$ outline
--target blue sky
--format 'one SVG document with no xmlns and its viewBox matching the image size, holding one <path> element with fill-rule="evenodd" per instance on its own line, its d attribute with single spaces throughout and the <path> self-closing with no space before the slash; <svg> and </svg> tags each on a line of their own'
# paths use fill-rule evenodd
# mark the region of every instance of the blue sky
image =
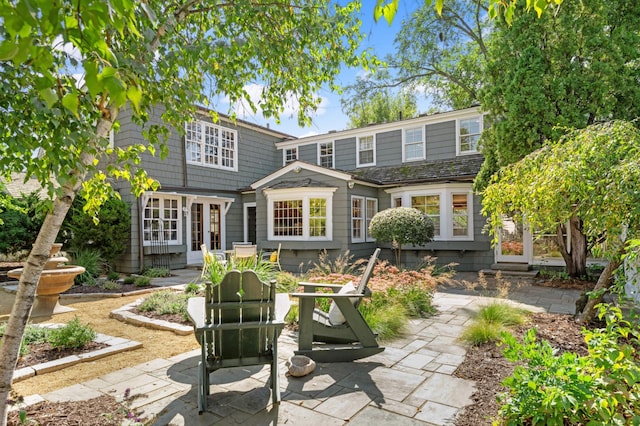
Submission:
<svg viewBox="0 0 640 426">
<path fill-rule="evenodd" d="M 324 99 L 319 109 L 313 116 L 311 126 L 302 128 L 298 126 L 296 112 L 289 108 L 282 116 L 280 124 L 276 124 L 274 119 L 266 120 L 259 112 L 255 113 L 241 109 L 237 110 L 238 118 L 261 125 L 269 125 L 272 129 L 284 132 L 299 137 L 325 133 L 331 130 L 342 130 L 346 128 L 348 119 L 342 112 L 340 102 L 340 95 L 325 89 L 317 93 Z M 398 13 L 391 26 L 383 19 L 375 23 L 373 17 L 373 7 L 375 2 L 371 0 L 364 0 L 360 18 L 362 22 L 362 32 L 367 35 L 362 45 L 363 50 L 368 48 L 382 60 L 386 55 L 395 52 L 393 42 L 397 31 L 401 28 L 403 20 L 408 19 L 414 10 L 424 4 L 424 0 L 404 0 L 400 1 Z M 357 75 L 362 75 L 364 71 L 360 69 L 348 69 L 344 68 L 338 78 L 338 85 L 344 86 L 354 83 Z M 260 92 L 260 85 L 250 85 L 249 90 L 255 91 L 256 95 Z M 419 110 L 424 109 L 421 104 L 419 99 Z"/>
</svg>

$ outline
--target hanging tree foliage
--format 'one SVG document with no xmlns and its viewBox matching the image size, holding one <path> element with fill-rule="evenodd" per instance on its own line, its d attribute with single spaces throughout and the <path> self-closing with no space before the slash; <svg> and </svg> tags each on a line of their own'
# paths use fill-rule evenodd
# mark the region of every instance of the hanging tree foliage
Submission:
<svg viewBox="0 0 640 426">
<path fill-rule="evenodd" d="M 533 152 L 518 162 L 504 168 L 493 176 L 483 195 L 483 212 L 488 218 L 489 229 L 496 242 L 503 216 L 512 216 L 515 220 L 526 224 L 533 230 L 555 229 L 559 225 L 578 219 L 583 223 L 583 232 L 588 239 L 603 241 L 604 255 L 610 263 L 601 275 L 596 287 L 602 290 L 611 284 L 612 274 L 619 264 L 626 251 L 626 241 L 640 235 L 640 140 L 640 131 L 630 122 L 616 121 L 588 126 L 584 129 L 572 131 L 555 143 L 549 144 Z M 590 300 L 582 315 L 583 320 L 591 320 L 595 300 Z"/>
</svg>

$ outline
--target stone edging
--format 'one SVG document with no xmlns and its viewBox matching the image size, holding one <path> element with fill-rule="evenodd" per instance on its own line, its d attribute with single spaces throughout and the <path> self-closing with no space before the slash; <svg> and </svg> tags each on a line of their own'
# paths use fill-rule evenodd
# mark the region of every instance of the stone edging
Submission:
<svg viewBox="0 0 640 426">
<path fill-rule="evenodd" d="M 108 347 L 89 352 L 76 355 L 72 355 L 55 360 L 18 369 L 14 371 L 13 378 L 13 383 L 38 375 L 63 369 L 82 362 L 94 361 L 101 358 L 118 353 L 143 347 L 142 343 L 118 337 L 114 337 L 98 333 L 94 342 L 107 344 Z M 41 324 L 44 326 L 53 328 L 62 326 L 60 324 Z"/>
<path fill-rule="evenodd" d="M 134 302 L 112 311 L 109 316 L 116 319 L 129 324 L 155 329 L 171 331 L 179 335 L 187 335 L 193 333 L 193 327 L 162 320 L 155 319 L 133 313 L 131 310 L 139 305 L 144 299 L 139 299 Z"/>
</svg>

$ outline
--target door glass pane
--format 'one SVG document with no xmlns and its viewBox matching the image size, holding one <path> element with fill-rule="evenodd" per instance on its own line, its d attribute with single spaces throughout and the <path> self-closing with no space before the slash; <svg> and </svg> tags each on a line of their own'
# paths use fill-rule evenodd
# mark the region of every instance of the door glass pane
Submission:
<svg viewBox="0 0 640 426">
<path fill-rule="evenodd" d="M 200 246 L 204 243 L 203 238 L 203 205 L 200 203 L 193 203 L 191 209 L 191 251 L 200 251 Z"/>
<path fill-rule="evenodd" d="M 522 224 L 517 224 L 512 219 L 504 217 L 502 222 L 501 237 L 501 243 L 500 247 L 502 255 L 516 256 L 520 256 L 524 255 L 523 236 L 523 228 Z"/>
</svg>

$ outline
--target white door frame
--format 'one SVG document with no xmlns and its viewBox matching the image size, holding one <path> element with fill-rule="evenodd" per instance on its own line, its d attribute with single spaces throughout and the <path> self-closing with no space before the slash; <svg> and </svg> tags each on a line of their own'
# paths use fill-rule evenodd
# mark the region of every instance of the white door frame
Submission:
<svg viewBox="0 0 640 426">
<path fill-rule="evenodd" d="M 495 255 L 495 261 L 498 263 L 502 262 L 511 263 L 516 263 L 531 264 L 533 260 L 533 239 L 530 231 L 526 225 L 522 228 L 522 242 L 523 246 L 521 255 L 505 254 L 502 253 L 502 229 L 498 236 L 498 241 L 494 249 Z M 503 220 L 504 226 L 514 227 L 516 225 L 511 221 Z"/>
<path fill-rule="evenodd" d="M 248 227 L 248 209 L 252 207 L 256 208 L 256 202 L 248 202 L 243 204 L 243 241 L 246 242 L 248 241 L 249 232 Z M 251 242 L 253 244 L 257 244 L 256 240 Z"/>
<path fill-rule="evenodd" d="M 203 205 L 203 242 L 209 247 L 211 247 L 210 210 L 212 205 L 216 204 L 220 206 L 220 231 L 221 247 L 224 248 L 226 239 L 226 214 L 229 208 L 231 200 L 214 197 L 209 197 L 196 196 L 192 197 L 187 197 L 187 205 L 184 211 L 186 214 L 185 220 L 187 225 L 186 228 L 186 250 L 187 264 L 202 264 L 203 257 L 199 246 L 196 250 L 192 250 L 191 210 L 194 203 Z"/>
</svg>

